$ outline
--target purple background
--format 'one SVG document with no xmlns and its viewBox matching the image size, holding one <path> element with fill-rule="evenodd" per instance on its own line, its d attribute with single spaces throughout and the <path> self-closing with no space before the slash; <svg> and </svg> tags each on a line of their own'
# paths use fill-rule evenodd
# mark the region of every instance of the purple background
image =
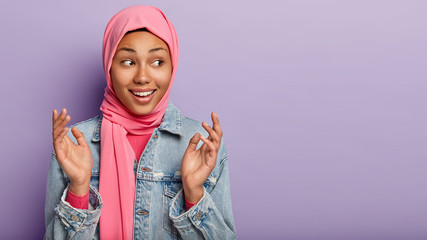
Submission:
<svg viewBox="0 0 427 240">
<path fill-rule="evenodd" d="M 179 69 L 172 91 L 172 100 L 185 115 L 201 120 L 209 120 L 210 111 L 218 111 L 223 128 L 229 154 L 233 207 L 239 239 L 348 240 L 410 240 L 427 239 L 427 94 L 427 24 L 427 1 L 378 1 L 301 0 L 297 1 L 210 1 L 182 0 L 178 1 L 138 1 L 161 8 L 176 26 L 180 43 Z M 1 128 L 1 159 L 0 182 L 1 202 L 0 239 L 40 239 L 44 232 L 44 209 L 45 187 L 51 150 L 51 109 L 68 107 L 73 124 L 98 114 L 105 84 L 101 60 L 102 33 L 108 21 L 115 12 L 137 1 L 86 1 L 7 1 L 0 3 Z"/>
</svg>

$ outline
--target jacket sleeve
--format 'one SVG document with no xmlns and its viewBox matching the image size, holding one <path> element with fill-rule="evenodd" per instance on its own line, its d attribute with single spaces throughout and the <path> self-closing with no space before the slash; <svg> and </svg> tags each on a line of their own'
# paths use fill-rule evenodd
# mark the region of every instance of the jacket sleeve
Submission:
<svg viewBox="0 0 427 240">
<path fill-rule="evenodd" d="M 229 181 L 228 160 L 225 151 L 224 144 L 218 153 L 217 166 L 213 171 L 207 180 L 208 184 L 204 183 L 204 191 L 203 196 L 199 202 L 187 211 L 185 211 L 184 197 L 183 190 L 180 190 L 173 199 L 169 211 L 169 217 L 172 221 L 183 239 L 236 239 L 236 234 L 232 210 L 230 186 Z"/>
<path fill-rule="evenodd" d="M 102 207 L 102 200 L 97 190 L 91 187 L 89 193 L 89 209 L 87 210 L 73 208 L 69 203 L 65 201 L 68 191 L 68 182 L 64 174 L 57 161 L 55 153 L 53 151 L 51 159 L 48 177 L 45 206 L 45 224 L 46 230 L 44 239 L 91 239 L 95 238 L 95 231 L 99 220 L 101 207 Z"/>
</svg>

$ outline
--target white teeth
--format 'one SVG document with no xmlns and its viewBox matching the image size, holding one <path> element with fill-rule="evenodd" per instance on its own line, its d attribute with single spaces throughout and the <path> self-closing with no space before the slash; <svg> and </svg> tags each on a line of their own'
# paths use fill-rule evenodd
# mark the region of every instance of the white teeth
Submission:
<svg viewBox="0 0 427 240">
<path fill-rule="evenodd" d="M 134 95 L 143 97 L 148 96 L 154 93 L 154 90 L 147 92 L 132 92 Z"/>
</svg>

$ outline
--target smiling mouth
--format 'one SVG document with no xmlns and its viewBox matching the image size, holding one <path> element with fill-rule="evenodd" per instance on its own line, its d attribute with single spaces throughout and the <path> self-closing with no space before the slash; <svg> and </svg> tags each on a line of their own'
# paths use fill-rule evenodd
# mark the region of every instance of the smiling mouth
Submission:
<svg viewBox="0 0 427 240">
<path fill-rule="evenodd" d="M 140 92 L 136 92 L 130 91 L 134 96 L 141 97 L 146 97 L 151 95 L 157 90 L 152 90 L 150 91 Z"/>
</svg>

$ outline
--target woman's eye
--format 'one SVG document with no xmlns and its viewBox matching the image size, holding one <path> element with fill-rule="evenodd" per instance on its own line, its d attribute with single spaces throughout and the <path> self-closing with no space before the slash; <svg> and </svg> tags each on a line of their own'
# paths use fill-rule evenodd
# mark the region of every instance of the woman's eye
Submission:
<svg viewBox="0 0 427 240">
<path fill-rule="evenodd" d="M 130 66 L 134 64 L 133 61 L 129 60 L 124 60 L 126 61 L 122 61 L 122 64 L 126 66 Z"/>
<path fill-rule="evenodd" d="M 153 63 L 153 65 L 157 67 L 162 66 L 164 62 L 161 60 L 155 60 Z"/>
</svg>

